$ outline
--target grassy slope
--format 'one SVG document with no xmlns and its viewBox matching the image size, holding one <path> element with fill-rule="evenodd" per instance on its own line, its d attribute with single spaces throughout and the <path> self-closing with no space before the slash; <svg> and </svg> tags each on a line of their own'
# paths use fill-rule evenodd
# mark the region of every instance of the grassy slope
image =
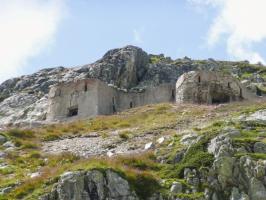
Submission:
<svg viewBox="0 0 266 200">
<path fill-rule="evenodd" d="M 260 109 L 266 108 L 266 102 L 242 102 L 218 106 L 161 104 L 157 105 L 151 105 L 133 109 L 116 115 L 108 116 L 100 116 L 90 120 L 78 121 L 70 123 L 51 125 L 40 128 L 29 130 L 21 130 L 15 129 L 9 130 L 3 133 L 11 140 L 15 142 L 17 150 L 11 153 L 2 161 L 8 164 L 8 168 L 0 169 L 0 188 L 21 183 L 8 195 L 0 197 L 0 199 L 16 199 L 20 198 L 29 199 L 36 199 L 41 194 L 50 191 L 52 185 L 57 181 L 59 176 L 65 171 L 97 168 L 102 169 L 111 168 L 120 173 L 128 179 L 132 186 L 143 199 L 152 192 L 160 189 L 163 193 L 167 194 L 172 181 L 178 179 L 182 179 L 182 170 L 186 167 L 190 167 L 203 168 L 210 165 L 213 159 L 206 151 L 206 145 L 209 139 L 213 137 L 225 126 L 234 126 L 241 130 L 241 124 L 235 124 L 229 120 L 242 114 L 251 113 Z M 69 154 L 56 155 L 46 155 L 41 152 L 40 147 L 43 141 L 56 139 L 71 135 L 72 136 L 85 135 L 91 132 L 97 132 L 103 135 L 108 139 L 110 132 L 125 128 L 133 128 L 130 134 L 134 135 L 151 133 L 155 133 L 160 135 L 173 134 L 172 140 L 168 141 L 157 149 L 156 157 L 163 157 L 168 161 L 164 164 L 157 163 L 153 153 L 148 152 L 142 155 L 128 156 L 122 156 L 110 159 L 106 158 L 102 159 L 93 158 L 89 159 L 80 158 Z M 183 148 L 179 141 L 181 132 L 187 129 L 192 129 L 200 134 L 204 136 L 201 141 L 190 150 L 180 164 L 174 165 L 172 162 L 175 153 Z M 254 130 L 246 131 L 242 131 L 242 137 L 235 140 L 235 142 L 249 142 L 256 139 L 258 133 L 264 130 L 265 126 L 255 126 Z M 35 178 L 29 178 L 29 174 L 37 171 L 42 171 L 42 176 Z M 160 185 L 156 184 L 159 179 L 165 179 L 164 183 Z M 201 194 L 199 193 L 189 197 L 196 198 Z M 266 155 L 251 155 L 255 157 L 262 157 Z M 147 188 L 143 194 L 143 185 Z M 173 143 L 170 147 L 167 144 Z M 184 186 L 188 187 L 184 181 Z M 120 136 L 126 138 L 126 136 Z"/>
</svg>

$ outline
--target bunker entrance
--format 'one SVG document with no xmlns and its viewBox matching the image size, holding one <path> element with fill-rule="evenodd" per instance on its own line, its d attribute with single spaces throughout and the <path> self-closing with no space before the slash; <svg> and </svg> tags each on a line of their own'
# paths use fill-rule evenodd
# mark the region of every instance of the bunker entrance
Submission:
<svg viewBox="0 0 266 200">
<path fill-rule="evenodd" d="M 78 107 L 72 107 L 68 109 L 68 115 L 66 116 L 71 117 L 79 115 L 78 114 Z"/>
<path fill-rule="evenodd" d="M 172 91 L 171 97 L 174 102 L 175 99 L 175 92 L 176 92 L 173 88 Z"/>
<path fill-rule="evenodd" d="M 229 103 L 230 101 L 230 96 L 223 94 L 216 94 L 212 95 L 211 101 L 212 99 L 211 103 L 214 104 Z"/>
</svg>

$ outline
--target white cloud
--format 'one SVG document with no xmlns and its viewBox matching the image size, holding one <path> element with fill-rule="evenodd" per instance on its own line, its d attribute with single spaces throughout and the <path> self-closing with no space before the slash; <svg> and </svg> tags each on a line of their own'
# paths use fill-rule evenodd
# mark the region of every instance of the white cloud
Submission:
<svg viewBox="0 0 266 200">
<path fill-rule="evenodd" d="M 213 6 L 218 8 L 218 13 L 211 26 L 208 35 L 208 46 L 214 46 L 225 37 L 226 38 L 227 52 L 233 57 L 237 59 L 248 60 L 254 63 L 257 62 L 261 62 L 265 63 L 265 61 L 262 57 L 259 52 L 255 50 L 253 45 L 258 44 L 263 41 L 266 37 L 266 28 L 265 24 L 266 14 L 265 10 L 266 6 L 266 0 L 188 0 L 191 4 L 198 6 Z"/>
<path fill-rule="evenodd" d="M 19 74 L 25 66 L 30 58 L 39 54 L 43 50 L 51 45 L 53 41 L 59 23 L 62 18 L 65 4 L 64 5 L 64 0 L 45 0 L 47 1 L 39 0 L 0 0 L 0 82 L 1 82 L 8 78 L 13 77 Z"/>
</svg>

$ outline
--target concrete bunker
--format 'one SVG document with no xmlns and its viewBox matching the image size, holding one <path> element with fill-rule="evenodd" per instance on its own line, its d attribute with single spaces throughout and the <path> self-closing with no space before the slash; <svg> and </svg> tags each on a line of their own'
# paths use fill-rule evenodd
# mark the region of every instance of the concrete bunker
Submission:
<svg viewBox="0 0 266 200">
<path fill-rule="evenodd" d="M 47 121 L 63 120 L 75 118 L 82 118 L 93 117 L 99 115 L 104 115 L 113 114 L 128 109 L 139 106 L 156 103 L 169 102 L 173 101 L 173 95 L 175 95 L 175 84 L 162 84 L 156 87 L 148 87 L 141 91 L 131 91 L 127 92 L 108 85 L 105 83 L 97 79 L 85 79 L 83 80 L 75 81 L 67 83 L 61 83 L 51 88 L 49 94 L 49 104 L 47 116 Z M 60 96 L 58 94 L 60 90 Z"/>
<path fill-rule="evenodd" d="M 234 101 L 239 101 L 247 98 L 248 93 L 246 91 L 239 82 L 231 76 L 220 72 L 210 71 L 192 71 L 182 75 L 177 81 L 176 84 L 172 83 L 164 84 L 154 87 L 148 87 L 140 91 L 133 90 L 128 92 L 109 85 L 97 79 L 87 79 L 65 83 L 61 83 L 51 88 L 49 94 L 49 105 L 47 115 L 47 121 L 64 120 L 71 118 L 82 118 L 93 117 L 99 115 L 104 115 L 113 114 L 128 109 L 149 104 L 167 102 L 189 103 L 210 104 L 228 103 Z"/>
<path fill-rule="evenodd" d="M 231 76 L 221 72 L 215 71 L 192 71 L 182 75 L 177 81 L 176 86 L 176 102 L 182 103 L 183 102 L 195 103 L 204 104 L 213 104 L 228 103 L 234 101 L 238 101 L 242 100 L 247 97 L 246 92 L 242 86 L 240 82 Z"/>
</svg>

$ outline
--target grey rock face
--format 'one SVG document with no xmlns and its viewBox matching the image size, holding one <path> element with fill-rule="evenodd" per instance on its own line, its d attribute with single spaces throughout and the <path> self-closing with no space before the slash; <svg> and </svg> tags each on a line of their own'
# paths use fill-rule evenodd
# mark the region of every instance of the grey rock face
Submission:
<svg viewBox="0 0 266 200">
<path fill-rule="evenodd" d="M 188 133 L 190 134 L 185 134 L 181 139 L 181 141 L 180 139 L 181 144 L 186 145 L 187 145 L 187 146 L 192 144 L 195 143 L 198 136 L 196 133 Z"/>
<path fill-rule="evenodd" d="M 262 142 L 256 142 L 254 145 L 254 152 L 257 153 L 266 153 L 266 144 Z"/>
<path fill-rule="evenodd" d="M 266 110 L 262 110 L 258 111 L 252 114 L 245 119 L 247 121 L 255 121 L 259 123 L 265 123 L 266 121 Z"/>
<path fill-rule="evenodd" d="M 250 182 L 250 185 L 249 192 L 252 200 L 265 200 L 266 196 L 266 191 L 265 187 L 262 182 L 258 181 L 257 179 L 253 177 Z"/>
<path fill-rule="evenodd" d="M 215 155 L 213 156 L 217 157 L 215 158 L 222 156 L 231 156 L 234 150 L 232 146 L 232 142 L 231 138 L 224 134 L 225 135 L 220 135 L 212 139 L 208 147 L 208 152 Z"/>
<path fill-rule="evenodd" d="M 58 183 L 54 188 L 52 192 L 40 198 L 40 199 L 45 200 L 74 200 L 72 199 L 79 200 L 106 200 L 110 199 L 117 200 L 137 200 L 139 199 L 134 191 L 132 191 L 130 187 L 128 182 L 116 173 L 111 170 L 107 170 L 105 173 L 98 170 L 93 170 L 86 172 L 85 171 L 79 172 L 68 172 L 62 175 Z"/>
<path fill-rule="evenodd" d="M 172 187 L 171 185 L 170 192 L 172 193 L 179 194 L 177 193 L 182 193 L 182 184 L 178 182 L 173 182 Z"/>
<path fill-rule="evenodd" d="M 219 135 L 211 140 L 208 147 L 208 152 L 213 154 L 215 158 L 214 162 L 207 176 L 208 182 L 210 186 L 210 192 L 208 192 L 209 199 L 215 199 L 220 200 L 229 198 L 231 200 L 257 200 L 266 199 L 265 188 L 266 162 L 262 160 L 255 161 L 251 157 L 247 156 L 243 156 L 239 158 L 234 157 L 234 153 L 239 152 L 239 147 L 235 147 L 232 142 L 231 138 L 240 135 L 235 130 L 233 134 L 229 133 L 233 131 L 228 130 Z M 260 152 L 264 152 L 264 143 L 260 142 L 256 142 L 254 146 L 254 151 Z M 250 148 L 249 151 L 245 150 L 248 154 L 248 152 L 252 153 L 252 148 Z M 234 185 L 236 187 L 231 187 Z M 230 197 L 228 195 L 230 192 Z"/>
<path fill-rule="evenodd" d="M 3 135 L 0 134 L 0 145 L 6 142 L 7 140 L 7 138 Z"/>
<path fill-rule="evenodd" d="M 147 66 L 149 62 L 149 58 L 148 54 L 141 49 L 133 46 L 128 46 L 118 49 L 114 49 L 107 52 L 103 57 L 103 58 L 92 65 L 92 70 L 90 76 L 97 78 L 101 76 L 101 80 L 106 81 L 104 82 L 112 83 L 117 86 L 123 88 L 130 88 L 136 86 L 143 77 L 147 70 Z"/>
</svg>

